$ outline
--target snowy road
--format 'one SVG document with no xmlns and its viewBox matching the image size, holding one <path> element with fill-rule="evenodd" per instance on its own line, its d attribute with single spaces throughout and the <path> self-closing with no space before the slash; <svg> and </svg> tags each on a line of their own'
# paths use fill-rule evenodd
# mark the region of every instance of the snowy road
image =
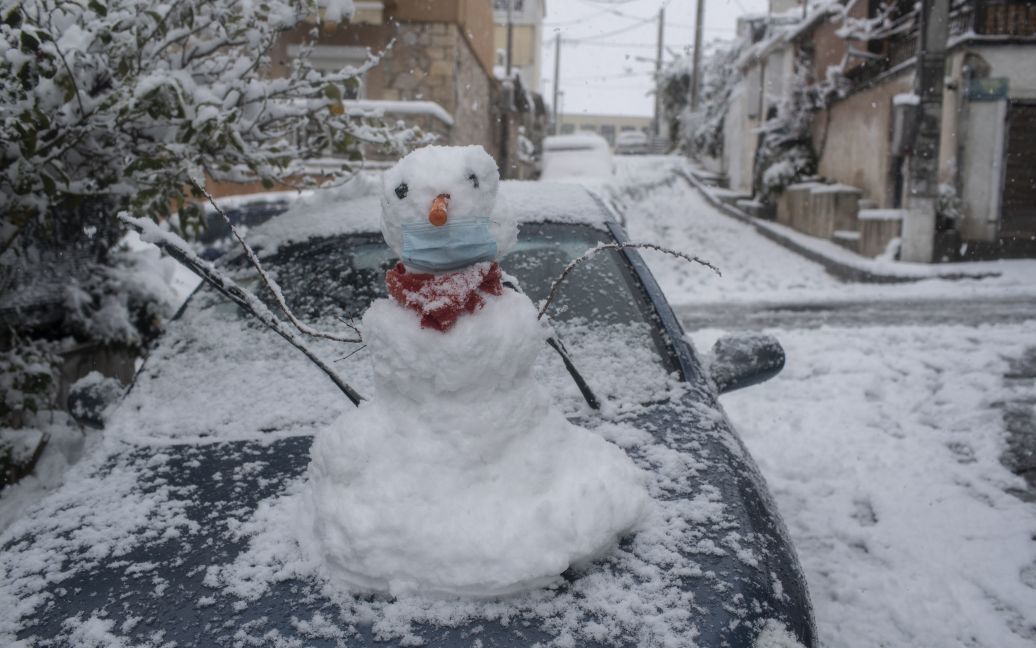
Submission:
<svg viewBox="0 0 1036 648">
<path fill-rule="evenodd" d="M 1026 265 L 1010 264 L 1004 278 L 979 281 L 931 281 L 893 285 L 847 284 L 714 209 L 683 182 L 658 185 L 664 159 L 626 160 L 625 181 L 642 176 L 656 186 L 652 191 L 631 192 L 625 207 L 631 239 L 663 244 L 713 260 L 724 272 L 722 279 L 661 255 L 644 254 L 698 349 L 705 352 L 722 333 L 759 328 L 779 337 L 789 357 L 783 373 L 766 384 L 722 396 L 721 402 L 765 474 L 793 537 L 811 589 L 821 641 L 826 648 L 906 648 L 915 646 L 989 648 L 1036 646 L 1036 505 L 1009 494 L 1026 488 L 1000 461 L 1008 443 L 1004 412 L 1036 407 L 1032 380 L 1010 380 L 1012 368 L 1036 342 L 1036 287 Z"/>
<path fill-rule="evenodd" d="M 734 330 L 776 328 L 816 328 L 828 326 L 850 327 L 869 326 L 913 326 L 947 324 L 974 326 L 997 324 L 1019 323 L 1036 318 L 1036 298 L 1008 298 L 976 299 L 963 304 L 959 299 L 873 300 L 839 301 L 716 303 L 676 306 L 675 310 L 686 330 L 692 331 L 710 327 Z"/>
</svg>

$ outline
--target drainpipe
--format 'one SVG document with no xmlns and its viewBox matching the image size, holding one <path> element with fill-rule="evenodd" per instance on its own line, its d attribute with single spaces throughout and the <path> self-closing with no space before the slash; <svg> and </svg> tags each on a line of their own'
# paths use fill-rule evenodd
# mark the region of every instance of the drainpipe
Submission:
<svg viewBox="0 0 1036 648">
<path fill-rule="evenodd" d="M 905 203 L 907 211 L 903 225 L 901 259 L 905 261 L 929 263 L 934 261 L 938 186 L 939 158 L 946 51 L 949 29 L 949 0 L 920 0 L 918 52 L 915 64 L 914 92 L 920 99 L 917 109 L 917 128 L 910 157 L 907 161 L 907 178 Z"/>
</svg>

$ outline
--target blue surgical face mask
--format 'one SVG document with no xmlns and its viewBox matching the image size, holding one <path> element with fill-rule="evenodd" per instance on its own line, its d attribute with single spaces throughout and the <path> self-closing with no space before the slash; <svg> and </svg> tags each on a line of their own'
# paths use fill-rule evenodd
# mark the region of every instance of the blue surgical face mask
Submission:
<svg viewBox="0 0 1036 648">
<path fill-rule="evenodd" d="M 495 239 L 490 235 L 488 218 L 478 218 L 459 221 L 449 220 L 444 226 L 435 226 L 428 222 L 407 224 L 402 225 L 403 241 L 401 259 L 404 264 L 415 269 L 428 272 L 441 272 L 454 270 L 483 261 L 492 261 L 497 255 L 497 245 Z"/>
</svg>

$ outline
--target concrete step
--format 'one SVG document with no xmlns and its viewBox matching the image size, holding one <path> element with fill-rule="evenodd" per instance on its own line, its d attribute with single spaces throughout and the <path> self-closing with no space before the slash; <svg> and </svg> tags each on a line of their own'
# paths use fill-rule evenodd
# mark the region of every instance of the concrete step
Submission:
<svg viewBox="0 0 1036 648">
<path fill-rule="evenodd" d="M 861 232 L 854 230 L 835 230 L 831 237 L 832 242 L 855 253 L 859 253 L 861 238 Z"/>
</svg>

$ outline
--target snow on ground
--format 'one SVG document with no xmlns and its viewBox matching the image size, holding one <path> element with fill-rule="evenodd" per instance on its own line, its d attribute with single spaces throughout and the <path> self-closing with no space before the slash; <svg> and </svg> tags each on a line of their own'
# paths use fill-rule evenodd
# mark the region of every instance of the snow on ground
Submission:
<svg viewBox="0 0 1036 648">
<path fill-rule="evenodd" d="M 1003 380 L 1009 362 L 1036 341 L 1036 315 L 1003 325 L 964 326 L 957 324 L 769 329 L 784 345 L 789 359 L 783 372 L 769 383 L 722 396 L 721 402 L 764 473 L 792 535 L 809 582 L 822 644 L 828 648 L 935 646 L 1003 647 L 1036 645 L 1036 507 L 1007 493 L 1025 484 L 1000 464 L 1006 433 L 999 403 L 1019 397 Z M 618 185 L 632 239 L 656 242 L 712 260 L 724 271 L 721 278 L 678 260 L 650 253 L 644 255 L 671 302 L 708 313 L 711 304 L 734 302 L 881 300 L 905 301 L 916 298 L 963 299 L 979 295 L 1032 296 L 1031 278 L 1022 282 L 1031 261 L 1005 262 L 1013 270 L 996 279 L 956 281 L 931 280 L 901 285 L 848 284 L 756 233 L 754 229 L 715 210 L 682 180 L 664 183 L 664 169 L 675 163 L 658 158 L 627 158 Z M 723 330 L 689 331 L 696 348 L 706 352 Z M 651 192 L 629 190 L 637 181 L 655 186 Z"/>
<path fill-rule="evenodd" d="M 1024 482 L 999 463 L 1005 445 L 1002 412 L 995 404 L 1009 397 L 1002 381 L 1009 357 L 1017 357 L 1036 336 L 1036 321 L 1018 325 L 977 328 L 959 326 L 846 328 L 768 331 L 780 338 L 789 359 L 783 373 L 768 383 L 722 396 L 723 406 L 763 471 L 793 538 L 811 590 L 821 640 L 827 648 L 885 646 L 969 646 L 995 648 L 1031 646 L 1036 642 L 1036 507 L 1005 492 L 1010 488 L 1024 488 Z M 708 349 L 718 330 L 693 332 L 697 348 Z"/>
</svg>

